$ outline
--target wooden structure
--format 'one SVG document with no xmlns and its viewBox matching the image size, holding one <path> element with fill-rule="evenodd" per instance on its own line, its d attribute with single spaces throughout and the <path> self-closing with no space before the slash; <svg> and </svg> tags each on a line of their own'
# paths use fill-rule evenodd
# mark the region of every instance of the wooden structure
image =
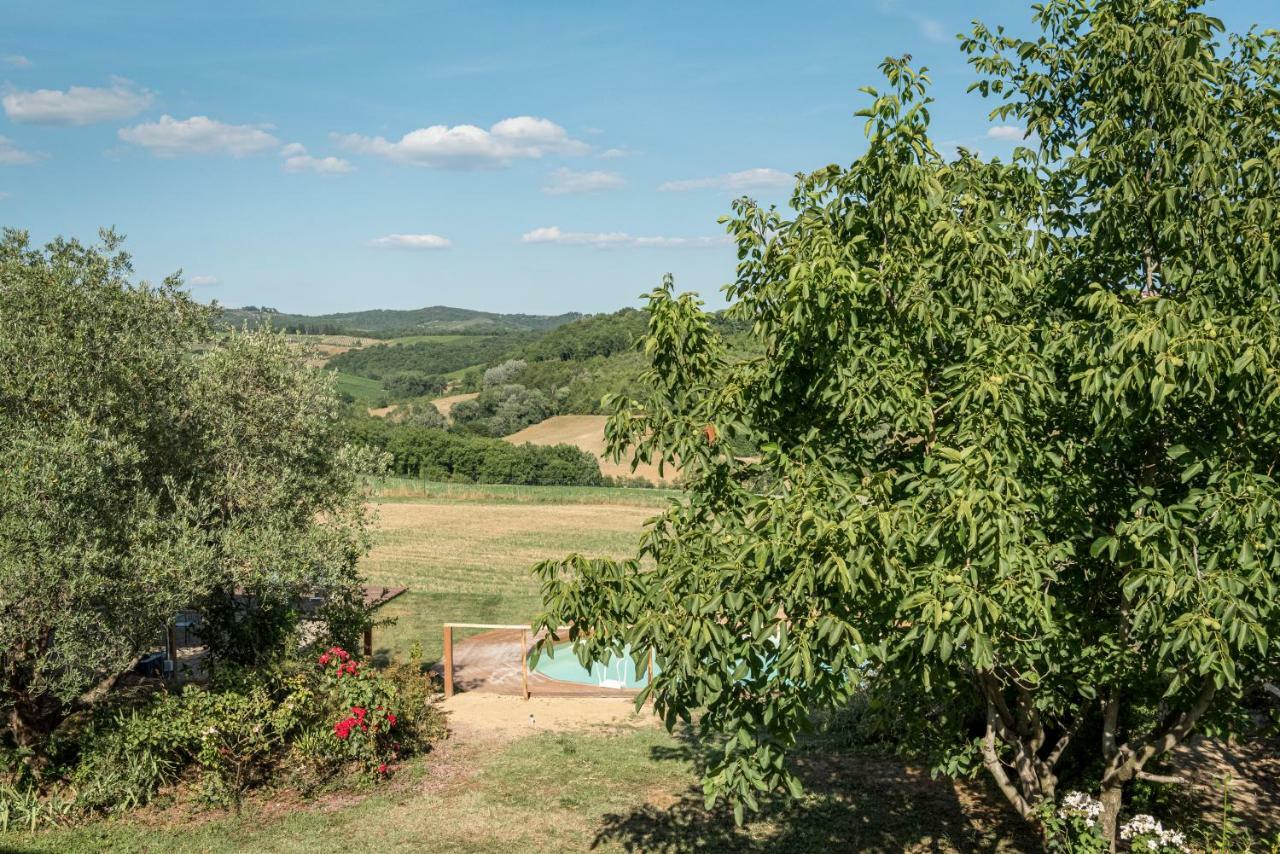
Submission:
<svg viewBox="0 0 1280 854">
<path fill-rule="evenodd" d="M 442 680 L 445 697 L 452 697 L 458 690 L 491 692 L 509 695 L 518 693 L 526 701 L 536 692 L 539 696 L 634 697 L 639 689 L 610 687 L 585 683 L 563 681 L 530 669 L 528 657 L 534 643 L 546 635 L 542 632 L 534 633 L 528 625 L 465 623 L 445 623 L 442 628 L 443 654 L 437 669 Z M 459 643 L 454 630 L 479 630 L 483 632 Z M 651 681 L 654 668 L 652 652 L 647 665 L 647 676 Z M 555 633 L 560 634 L 568 631 L 568 627 L 558 627 Z"/>
</svg>

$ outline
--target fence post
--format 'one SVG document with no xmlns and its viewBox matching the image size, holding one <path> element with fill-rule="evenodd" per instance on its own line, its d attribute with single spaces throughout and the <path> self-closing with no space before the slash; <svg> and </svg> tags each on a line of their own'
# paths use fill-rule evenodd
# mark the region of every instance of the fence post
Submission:
<svg viewBox="0 0 1280 854">
<path fill-rule="evenodd" d="M 653 679 L 653 672 L 655 651 L 651 646 L 648 658 L 647 665 L 646 685 L 651 684 Z"/>
<path fill-rule="evenodd" d="M 528 670 L 527 645 L 527 631 L 522 629 L 521 634 L 520 654 L 521 658 L 521 668 L 522 690 L 523 699 L 527 701 L 530 697 L 528 685 Z"/>
<path fill-rule="evenodd" d="M 372 627 L 366 627 L 363 634 L 363 654 L 366 659 L 371 658 L 373 654 L 373 634 Z"/>
<path fill-rule="evenodd" d="M 452 697 L 454 692 L 453 677 L 453 646 L 452 627 L 446 624 L 443 629 L 443 669 L 444 693 L 446 698 Z"/>
</svg>

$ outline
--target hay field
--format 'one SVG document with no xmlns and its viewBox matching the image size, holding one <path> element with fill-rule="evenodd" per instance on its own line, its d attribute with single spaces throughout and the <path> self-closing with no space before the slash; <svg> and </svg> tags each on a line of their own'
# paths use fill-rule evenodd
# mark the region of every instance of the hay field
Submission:
<svg viewBox="0 0 1280 854">
<path fill-rule="evenodd" d="M 431 401 L 441 413 L 448 419 L 451 415 L 451 411 L 454 405 L 460 402 L 474 399 L 479 396 L 477 391 L 472 393 L 464 393 L 441 397 Z"/>
<path fill-rule="evenodd" d="M 403 658 L 417 641 L 430 661 L 441 655 L 441 623 L 449 622 L 528 623 L 541 610 L 537 582 L 529 570 L 541 560 L 579 552 L 592 556 L 633 556 L 644 521 L 658 512 L 657 507 L 608 503 L 608 490 L 602 490 L 601 503 L 566 504 L 436 498 L 415 501 L 402 498 L 377 504 L 375 547 L 360 565 L 370 584 L 408 587 L 410 591 L 382 608 L 378 616 L 397 618 L 396 626 L 375 628 L 375 653 Z"/>
<path fill-rule="evenodd" d="M 541 445 L 570 444 L 595 455 L 599 461 L 602 474 L 612 477 L 642 477 L 654 484 L 672 484 L 679 473 L 667 467 L 660 476 L 657 464 L 639 465 L 633 473 L 629 461 L 615 462 L 605 454 L 604 427 L 608 417 L 599 415 L 561 415 L 554 416 L 506 437 L 506 441 L 516 444 L 530 443 Z"/>
</svg>

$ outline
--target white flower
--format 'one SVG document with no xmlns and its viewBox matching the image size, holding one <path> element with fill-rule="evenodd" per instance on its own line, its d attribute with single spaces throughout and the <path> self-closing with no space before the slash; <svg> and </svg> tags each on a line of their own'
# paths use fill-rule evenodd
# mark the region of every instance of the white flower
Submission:
<svg viewBox="0 0 1280 854">
<path fill-rule="evenodd" d="M 1091 822 L 1095 822 L 1100 816 L 1102 809 L 1101 803 L 1083 792 L 1073 791 L 1066 794 L 1058 811 L 1059 816 L 1064 818 L 1073 815 L 1081 815 Z"/>
</svg>

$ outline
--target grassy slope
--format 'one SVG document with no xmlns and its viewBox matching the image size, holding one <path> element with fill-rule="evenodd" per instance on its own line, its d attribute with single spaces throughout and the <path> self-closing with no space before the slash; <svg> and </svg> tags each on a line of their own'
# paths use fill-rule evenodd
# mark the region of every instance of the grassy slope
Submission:
<svg viewBox="0 0 1280 854">
<path fill-rule="evenodd" d="M 379 381 L 342 372 L 337 372 L 335 386 L 338 391 L 348 393 L 358 402 L 369 404 L 386 395 L 386 391 L 383 384 Z"/>
<path fill-rule="evenodd" d="M 575 313 L 553 316 L 493 313 L 442 306 L 434 306 L 419 309 L 399 310 L 381 309 L 310 316 L 280 313 L 267 313 L 239 308 L 223 308 L 221 318 L 223 323 L 230 326 L 257 325 L 266 322 L 278 328 L 303 327 L 323 328 L 325 333 L 358 335 L 365 334 L 396 334 L 476 332 L 497 332 L 550 329 L 581 317 Z"/>
</svg>

